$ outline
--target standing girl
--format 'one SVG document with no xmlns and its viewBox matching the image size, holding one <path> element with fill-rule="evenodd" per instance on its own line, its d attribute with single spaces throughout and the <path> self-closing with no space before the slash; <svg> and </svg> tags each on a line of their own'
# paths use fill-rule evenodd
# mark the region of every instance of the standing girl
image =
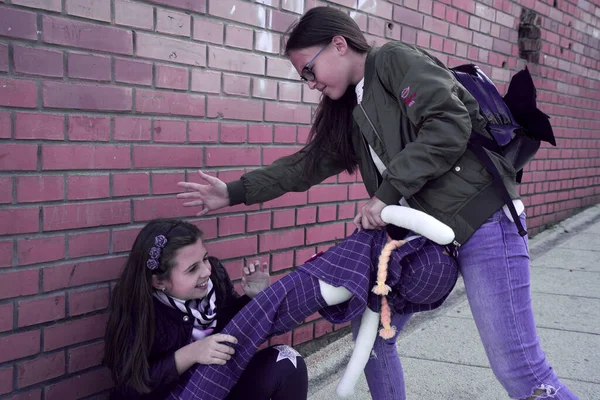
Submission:
<svg viewBox="0 0 600 400">
<path fill-rule="evenodd" d="M 546 360 L 537 336 L 531 304 L 529 262 L 527 238 L 520 235 L 501 195 L 492 183 L 494 179 L 467 145 L 472 132 L 490 138 L 476 101 L 441 62 L 420 48 L 398 42 L 390 42 L 379 48 L 370 47 L 356 23 L 345 13 L 332 7 L 318 7 L 310 10 L 292 27 L 286 46 L 286 53 L 296 70 L 311 89 L 319 90 L 323 95 L 316 113 L 307 146 L 297 153 L 277 160 L 269 167 L 255 170 L 228 184 L 200 172 L 208 185 L 181 182 L 181 186 L 192 190 L 177 197 L 194 199 L 187 206 L 203 205 L 202 215 L 212 210 L 241 203 L 249 205 L 267 201 L 292 191 L 303 191 L 342 171 L 354 172 L 358 166 L 371 199 L 357 212 L 354 222 L 359 227 L 370 229 L 384 226 L 380 214 L 384 206 L 399 203 L 423 211 L 450 226 L 456 234 L 454 248 L 472 312 L 493 371 L 512 399 L 552 398 L 557 399 L 576 399 L 575 395 L 560 381 Z M 365 373 L 374 399 L 405 399 L 400 360 L 394 348 L 378 338 L 375 348 L 378 357 L 369 361 Z M 501 155 L 488 152 L 500 173 L 524 227 L 525 214 L 515 186 L 515 170 Z M 393 320 L 398 330 L 403 327 L 410 315 L 396 315 Z"/>
<path fill-rule="evenodd" d="M 218 259 L 209 256 L 197 227 L 184 221 L 155 220 L 148 223 L 137 236 L 111 300 L 111 312 L 105 336 L 105 365 L 111 370 L 115 386 L 111 399 L 164 399 L 177 384 L 184 384 L 182 374 L 197 364 L 225 364 L 235 352 L 228 344 L 238 343 L 235 337 L 219 333 L 232 318 L 255 296 L 269 285 L 269 275 L 257 262 L 245 267 L 242 285 L 245 295 L 241 297 L 237 294 L 225 269 Z M 288 347 L 277 346 L 260 350 L 252 359 L 229 395 L 228 399 L 306 399 L 308 384 L 306 364 L 296 351 Z M 297 355 L 294 362 L 277 362 L 282 351 L 286 353 L 293 352 Z"/>
</svg>

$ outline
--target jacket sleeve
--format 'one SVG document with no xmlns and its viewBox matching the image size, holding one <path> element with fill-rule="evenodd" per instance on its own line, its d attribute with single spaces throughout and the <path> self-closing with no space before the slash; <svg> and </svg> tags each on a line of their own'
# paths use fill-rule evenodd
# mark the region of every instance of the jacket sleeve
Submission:
<svg viewBox="0 0 600 400">
<path fill-rule="evenodd" d="M 440 176 L 449 170 L 465 151 L 471 132 L 471 121 L 468 110 L 459 98 L 459 87 L 450 71 L 425 54 L 414 48 L 395 46 L 384 51 L 383 60 L 376 67 L 383 84 L 396 98 L 402 111 L 418 130 L 416 141 L 407 144 L 401 152 L 392 156 L 387 169 L 383 175 L 384 181 L 375 195 L 387 204 L 396 204 L 402 196 L 409 198 L 420 190 L 427 182 Z"/>
<path fill-rule="evenodd" d="M 242 203 L 249 205 L 265 202 L 279 197 L 288 192 L 302 192 L 330 177 L 342 172 L 344 168 L 337 165 L 329 158 L 324 157 L 320 160 L 317 172 L 314 176 L 304 177 L 305 154 L 308 148 L 306 147 L 293 154 L 278 159 L 269 166 L 254 170 L 243 175 L 240 179 L 227 184 L 231 206 Z"/>
<path fill-rule="evenodd" d="M 150 382 L 153 388 L 158 388 L 173 385 L 179 378 L 175 362 L 175 352 L 169 352 L 161 357 L 150 361 Z"/>
</svg>

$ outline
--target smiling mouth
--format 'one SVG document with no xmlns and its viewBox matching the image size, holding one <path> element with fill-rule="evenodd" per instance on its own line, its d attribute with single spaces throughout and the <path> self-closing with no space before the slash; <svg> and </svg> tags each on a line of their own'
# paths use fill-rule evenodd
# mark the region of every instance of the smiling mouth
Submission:
<svg viewBox="0 0 600 400">
<path fill-rule="evenodd" d="M 203 289 L 207 288 L 208 282 L 208 280 L 206 281 L 201 284 L 197 284 L 196 287 L 196 288 Z"/>
</svg>

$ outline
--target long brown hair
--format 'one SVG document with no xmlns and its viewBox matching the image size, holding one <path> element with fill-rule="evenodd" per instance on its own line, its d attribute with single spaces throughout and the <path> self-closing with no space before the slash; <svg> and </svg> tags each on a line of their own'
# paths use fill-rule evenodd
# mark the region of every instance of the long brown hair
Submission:
<svg viewBox="0 0 600 400">
<path fill-rule="evenodd" d="M 185 221 L 158 219 L 150 222 L 140 231 L 133 245 L 124 269 L 113 292 L 110 305 L 111 311 L 105 335 L 104 365 L 110 369 L 116 386 L 128 386 L 141 393 L 148 393 L 150 389 L 149 365 L 148 358 L 154 339 L 155 316 L 154 314 L 152 276 L 156 274 L 159 279 L 168 279 L 178 250 L 185 246 L 196 243 L 202 236 L 202 232 L 195 226 Z M 146 263 L 149 258 L 149 253 L 158 235 L 165 235 L 167 242 L 161 253 L 158 269 L 153 270 L 147 268 Z"/>
<path fill-rule="evenodd" d="M 304 172 L 305 176 L 310 176 L 317 172 L 319 159 L 325 154 L 351 174 L 356 168 L 357 159 L 352 142 L 352 127 L 353 123 L 352 112 L 357 103 L 354 86 L 350 85 L 343 96 L 337 100 L 333 100 L 323 95 L 321 101 L 317 108 L 307 145 L 309 150 L 306 154 L 307 159 Z M 324 46 L 330 43 L 334 36 L 340 36 L 344 37 L 350 48 L 356 52 L 363 54 L 367 52 L 370 47 L 356 22 L 347 14 L 333 7 L 315 7 L 306 12 L 300 19 L 289 27 L 287 33 L 289 37 L 286 43 L 285 54 L 289 56 L 290 51 L 316 46 Z"/>
</svg>

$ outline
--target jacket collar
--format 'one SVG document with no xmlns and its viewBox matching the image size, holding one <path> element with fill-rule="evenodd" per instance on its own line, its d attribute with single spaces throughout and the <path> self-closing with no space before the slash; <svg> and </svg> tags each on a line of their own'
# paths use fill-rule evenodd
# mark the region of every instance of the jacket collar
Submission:
<svg viewBox="0 0 600 400">
<path fill-rule="evenodd" d="M 364 90 L 365 92 L 368 88 L 375 72 L 375 58 L 378 48 L 372 47 L 368 50 L 365 64 L 364 85 Z"/>
</svg>

